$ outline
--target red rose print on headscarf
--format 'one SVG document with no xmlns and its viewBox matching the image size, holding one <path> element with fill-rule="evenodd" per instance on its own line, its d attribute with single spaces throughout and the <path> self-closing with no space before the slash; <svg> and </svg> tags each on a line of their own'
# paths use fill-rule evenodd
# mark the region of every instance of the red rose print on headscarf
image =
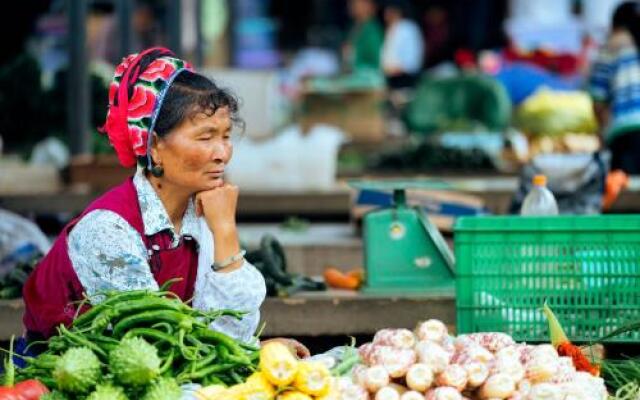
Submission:
<svg viewBox="0 0 640 400">
<path fill-rule="evenodd" d="M 136 163 L 136 156 L 143 157 L 147 155 L 147 141 L 155 107 L 159 95 L 168 89 L 172 77 L 184 69 L 191 69 L 190 65 L 182 60 L 176 58 L 169 50 L 162 48 L 150 48 L 139 54 L 133 54 L 123 59 L 120 65 L 116 67 L 113 79 L 109 88 L 109 108 L 106 121 L 100 132 L 107 134 L 121 164 L 126 167 L 133 167 Z M 141 60 L 148 56 L 154 57 L 141 71 Z"/>
<path fill-rule="evenodd" d="M 173 73 L 175 72 L 176 68 L 172 64 L 168 63 L 161 59 L 153 62 L 149 66 L 140 76 L 140 78 L 148 81 L 152 82 L 159 78 L 164 80 L 168 80 Z"/>
<path fill-rule="evenodd" d="M 123 61 L 116 67 L 114 75 L 119 76 L 123 75 L 131 63 L 137 56 L 137 54 L 132 54 L 123 59 Z"/>
<path fill-rule="evenodd" d="M 140 128 L 136 126 L 130 126 L 129 129 L 130 140 L 133 151 L 137 156 L 145 156 L 146 154 L 148 136 L 148 132 L 146 129 Z"/>
<path fill-rule="evenodd" d="M 151 115 L 154 108 L 156 97 L 152 90 L 141 85 L 135 85 L 133 95 L 129 101 L 128 110 L 128 117 L 134 119 L 152 116 Z"/>
</svg>

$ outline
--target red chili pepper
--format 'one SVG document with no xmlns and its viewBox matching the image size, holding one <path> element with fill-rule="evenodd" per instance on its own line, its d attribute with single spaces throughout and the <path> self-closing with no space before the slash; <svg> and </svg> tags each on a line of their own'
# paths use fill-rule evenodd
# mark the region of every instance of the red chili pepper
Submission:
<svg viewBox="0 0 640 400">
<path fill-rule="evenodd" d="M 557 349 L 559 356 L 566 356 L 571 358 L 577 371 L 587 372 L 595 376 L 599 376 L 600 372 L 600 369 L 599 365 L 592 364 L 579 347 L 571 343 L 555 315 L 545 301 L 543 310 L 547 317 L 549 325 L 551 344 Z"/>
<path fill-rule="evenodd" d="M 0 400 L 23 400 L 23 397 L 16 393 L 16 390 L 12 387 L 8 387 L 2 386 L 4 387 L 0 387 Z"/>
<path fill-rule="evenodd" d="M 17 383 L 15 386 L 4 386 L 0 387 L 0 400 L 37 400 L 44 394 L 49 392 L 46 386 L 39 381 L 31 379 Z"/>
<path fill-rule="evenodd" d="M 0 400 L 39 400 L 40 396 L 49 392 L 46 386 L 37 380 L 32 379 L 20 382 L 14 385 L 15 367 L 13 363 L 13 343 L 14 337 L 11 338 L 9 355 L 4 364 L 5 370 L 5 386 L 0 386 Z"/>
<path fill-rule="evenodd" d="M 591 363 L 578 346 L 574 345 L 569 342 L 561 343 L 557 346 L 558 355 L 562 356 L 567 356 L 572 358 L 575 367 L 577 371 L 581 371 L 588 372 L 595 376 L 599 376 L 600 372 L 600 367 Z"/>
</svg>

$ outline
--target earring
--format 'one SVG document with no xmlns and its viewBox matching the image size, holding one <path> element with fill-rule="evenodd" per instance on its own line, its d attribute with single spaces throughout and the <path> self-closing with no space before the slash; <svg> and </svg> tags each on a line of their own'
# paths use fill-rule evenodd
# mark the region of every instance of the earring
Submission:
<svg viewBox="0 0 640 400">
<path fill-rule="evenodd" d="M 154 177 L 159 178 L 163 176 L 164 172 L 164 170 L 162 166 L 160 165 L 154 165 L 151 169 L 151 173 Z"/>
</svg>

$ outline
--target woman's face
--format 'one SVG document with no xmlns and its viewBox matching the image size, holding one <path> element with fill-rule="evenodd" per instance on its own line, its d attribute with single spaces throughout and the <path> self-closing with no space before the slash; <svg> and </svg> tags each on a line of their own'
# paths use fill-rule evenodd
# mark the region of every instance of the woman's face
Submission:
<svg viewBox="0 0 640 400">
<path fill-rule="evenodd" d="M 212 115 L 198 113 L 192 118 L 187 118 L 162 138 L 157 138 L 152 149 L 152 155 L 156 164 L 160 164 L 164 170 L 163 180 L 168 183 L 194 193 L 215 188 L 223 185 L 223 176 L 225 168 L 232 156 L 233 148 L 231 141 L 231 131 L 232 125 L 228 109 L 220 108 Z"/>
</svg>

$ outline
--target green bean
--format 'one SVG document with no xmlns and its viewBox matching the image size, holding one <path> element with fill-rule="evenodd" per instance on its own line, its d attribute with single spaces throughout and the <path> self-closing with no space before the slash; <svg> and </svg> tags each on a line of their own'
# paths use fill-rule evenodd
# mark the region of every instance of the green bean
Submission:
<svg viewBox="0 0 640 400">
<path fill-rule="evenodd" d="M 60 334 L 64 337 L 72 341 L 77 345 L 86 347 L 94 351 L 97 355 L 102 356 L 104 360 L 107 356 L 106 352 L 94 343 L 90 342 L 88 339 L 81 335 L 70 331 L 63 325 L 60 325 L 59 330 Z"/>
<path fill-rule="evenodd" d="M 235 367 L 235 364 L 216 364 L 209 367 L 201 369 L 193 373 L 184 374 L 181 376 L 179 376 L 179 379 L 186 380 L 200 379 L 206 376 L 214 373 L 219 372 L 227 371 Z"/>
<path fill-rule="evenodd" d="M 221 332 L 218 332 L 206 329 L 196 329 L 194 332 L 194 336 L 196 336 L 199 340 L 213 342 L 217 344 L 221 344 L 227 348 L 231 354 L 243 360 L 243 363 L 249 364 L 250 362 L 243 349 L 232 338 Z"/>
</svg>

